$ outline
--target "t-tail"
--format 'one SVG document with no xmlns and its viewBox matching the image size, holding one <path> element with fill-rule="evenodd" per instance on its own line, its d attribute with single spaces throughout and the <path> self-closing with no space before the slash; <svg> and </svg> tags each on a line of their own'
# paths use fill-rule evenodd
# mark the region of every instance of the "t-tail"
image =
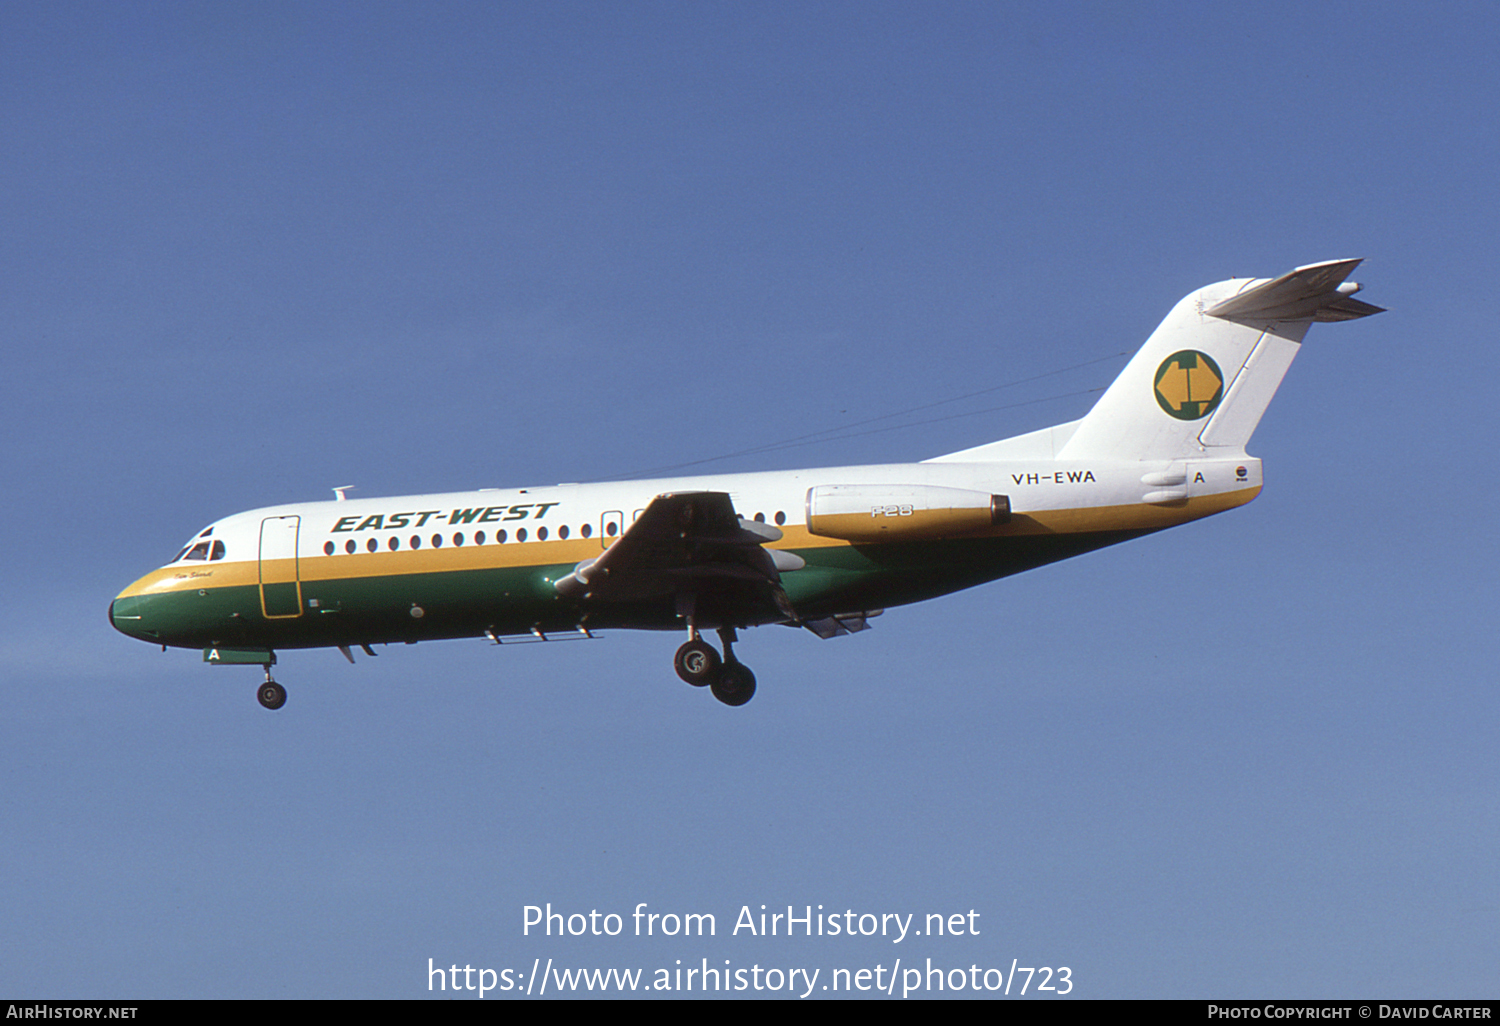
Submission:
<svg viewBox="0 0 1500 1026">
<path fill-rule="evenodd" d="M 1274 279 L 1234 279 L 1201 288 L 1179 302 L 1056 453 L 1058 459 L 1166 460 L 1241 455 L 1313 322 L 1349 320 L 1383 311 L 1351 297 L 1361 286 L 1345 281 L 1361 260 L 1347 259 L 1307 265 Z"/>
</svg>

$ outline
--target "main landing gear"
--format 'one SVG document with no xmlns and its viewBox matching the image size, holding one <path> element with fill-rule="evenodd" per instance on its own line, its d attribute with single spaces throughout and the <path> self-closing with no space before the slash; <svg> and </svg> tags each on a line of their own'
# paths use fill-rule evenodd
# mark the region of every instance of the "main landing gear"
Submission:
<svg viewBox="0 0 1500 1026">
<path fill-rule="evenodd" d="M 266 679 L 258 689 L 257 696 L 258 700 L 263 707 L 269 710 L 278 710 L 286 703 L 287 693 L 284 687 L 272 679 L 269 665 L 265 667 Z"/>
<path fill-rule="evenodd" d="M 715 698 L 729 706 L 740 706 L 748 702 L 755 694 L 756 680 L 750 669 L 738 661 L 733 654 L 732 644 L 736 639 L 733 627 L 724 627 L 717 630 L 725 651 L 722 659 L 716 650 L 701 638 L 695 628 L 691 629 L 691 638 L 678 649 L 674 661 L 675 670 L 681 679 L 693 686 L 709 686 Z"/>
</svg>

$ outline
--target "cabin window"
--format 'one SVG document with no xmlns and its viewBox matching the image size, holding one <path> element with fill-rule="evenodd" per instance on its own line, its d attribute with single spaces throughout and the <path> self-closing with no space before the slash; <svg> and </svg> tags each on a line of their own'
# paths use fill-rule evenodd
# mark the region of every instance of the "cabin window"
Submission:
<svg viewBox="0 0 1500 1026">
<path fill-rule="evenodd" d="M 463 546 L 465 539 L 463 532 L 456 532 L 453 537 L 453 542 L 455 546 Z"/>
<path fill-rule="evenodd" d="M 335 551 L 335 544 L 331 541 L 326 542 L 323 550 L 326 555 L 332 555 Z"/>
<path fill-rule="evenodd" d="M 501 529 L 496 532 L 496 540 L 497 544 L 502 544 L 507 541 L 508 535 L 507 530 Z"/>
<path fill-rule="evenodd" d="M 486 539 L 486 535 L 484 531 L 476 531 L 474 540 L 476 545 L 483 545 Z"/>
<path fill-rule="evenodd" d="M 388 542 L 388 546 L 391 551 L 398 551 L 400 543 L 399 538 L 392 536 Z"/>
<path fill-rule="evenodd" d="M 516 537 L 518 542 L 525 542 L 527 539 L 527 531 L 524 527 L 517 530 Z"/>
<path fill-rule="evenodd" d="M 560 539 L 567 539 L 569 536 L 569 528 L 566 524 L 559 527 L 558 534 Z"/>
<path fill-rule="evenodd" d="M 371 537 L 367 542 L 367 550 L 371 553 L 377 552 L 379 547 L 378 539 Z"/>
<path fill-rule="evenodd" d="M 774 519 L 776 524 L 779 526 L 784 525 L 786 521 L 786 514 L 782 511 L 778 511 L 775 515 Z"/>
<path fill-rule="evenodd" d="M 431 539 L 431 542 L 434 548 L 442 547 L 441 546 L 443 542 L 441 534 L 434 534 Z"/>
<path fill-rule="evenodd" d="M 346 553 L 351 554 L 355 553 L 356 549 L 356 543 L 351 539 L 346 542 L 345 547 Z"/>
<path fill-rule="evenodd" d="M 548 536 L 548 529 L 545 525 L 538 529 L 537 535 L 539 540 L 546 540 Z"/>
<path fill-rule="evenodd" d="M 410 538 L 409 543 L 410 547 L 415 550 L 420 548 L 421 540 L 419 536 L 414 535 Z"/>
<path fill-rule="evenodd" d="M 754 516 L 754 520 L 760 523 L 766 523 L 766 518 L 764 512 L 757 512 Z"/>
<path fill-rule="evenodd" d="M 586 539 L 591 537 L 592 531 L 591 524 L 586 523 L 580 527 L 581 536 Z"/>
</svg>

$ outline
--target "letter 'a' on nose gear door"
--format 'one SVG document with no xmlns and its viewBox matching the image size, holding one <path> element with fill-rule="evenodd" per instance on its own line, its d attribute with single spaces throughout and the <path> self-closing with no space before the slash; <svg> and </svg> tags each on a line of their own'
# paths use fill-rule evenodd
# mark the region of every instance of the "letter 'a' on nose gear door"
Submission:
<svg viewBox="0 0 1500 1026">
<path fill-rule="evenodd" d="M 300 616 L 302 608 L 297 552 L 297 545 L 300 522 L 300 516 L 263 518 L 261 525 L 259 551 L 259 581 L 262 612 L 266 618 L 283 618 Z"/>
</svg>

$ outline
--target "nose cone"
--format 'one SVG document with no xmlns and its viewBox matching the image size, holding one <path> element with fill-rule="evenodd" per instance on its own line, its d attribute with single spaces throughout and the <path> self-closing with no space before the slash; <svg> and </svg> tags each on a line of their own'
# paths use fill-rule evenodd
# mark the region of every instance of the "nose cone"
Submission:
<svg viewBox="0 0 1500 1026">
<path fill-rule="evenodd" d="M 146 616 L 147 599 L 143 596 L 122 594 L 110 604 L 109 613 L 110 623 L 118 630 L 128 636 L 151 642 L 158 641 L 158 632 L 152 630 Z"/>
</svg>

